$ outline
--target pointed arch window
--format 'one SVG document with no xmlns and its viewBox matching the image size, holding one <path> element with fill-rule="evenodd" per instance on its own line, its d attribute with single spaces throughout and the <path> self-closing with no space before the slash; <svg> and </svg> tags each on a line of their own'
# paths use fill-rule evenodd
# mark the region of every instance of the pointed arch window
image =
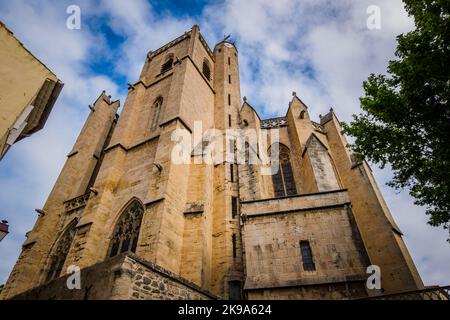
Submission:
<svg viewBox="0 0 450 320">
<path fill-rule="evenodd" d="M 129 251 L 136 252 L 137 244 L 139 236 L 140 228 L 144 211 L 144 208 L 138 200 L 133 200 L 126 208 L 121 215 L 115 227 L 111 241 L 110 246 L 109 253 L 109 257 L 112 257 L 118 254 Z"/>
<path fill-rule="evenodd" d="M 159 123 L 159 119 L 161 111 L 163 100 L 163 98 L 162 97 L 158 97 L 153 104 L 153 108 L 152 106 L 153 111 L 153 115 L 151 125 L 151 130 L 156 130 Z"/>
<path fill-rule="evenodd" d="M 287 196 L 296 195 L 297 193 L 290 160 L 290 150 L 286 146 L 282 144 L 278 144 L 278 155 L 279 165 L 278 172 L 272 175 L 272 180 L 274 191 L 275 197 L 280 197 Z M 270 155 L 276 158 L 276 154 L 272 155 L 272 150 L 277 149 L 272 147 L 270 149 Z"/>
<path fill-rule="evenodd" d="M 50 281 L 60 276 L 63 267 L 65 262 L 73 240 L 76 233 L 77 220 L 73 220 L 75 221 L 71 222 L 59 239 L 54 250 L 51 256 L 49 265 L 50 265 L 49 269 L 47 274 L 46 281 Z"/>
<path fill-rule="evenodd" d="M 209 80 L 211 80 L 211 70 L 210 65 L 208 60 L 204 59 L 202 68 L 202 72 L 205 77 Z"/>
<path fill-rule="evenodd" d="M 162 74 L 172 69 L 174 58 L 173 54 L 168 54 L 165 59 L 165 62 L 162 64 L 160 73 Z"/>
</svg>

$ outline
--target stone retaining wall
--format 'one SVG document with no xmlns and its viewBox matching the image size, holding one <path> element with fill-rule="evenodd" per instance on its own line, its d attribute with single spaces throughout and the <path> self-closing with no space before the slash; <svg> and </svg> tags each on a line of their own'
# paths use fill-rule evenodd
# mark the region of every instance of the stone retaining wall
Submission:
<svg viewBox="0 0 450 320">
<path fill-rule="evenodd" d="M 68 290 L 66 283 L 68 276 L 61 277 L 46 284 L 10 298 L 16 300 L 130 300 L 182 300 L 186 299 L 193 300 L 202 300 L 215 299 L 216 297 L 198 287 L 194 284 L 172 273 L 138 257 L 133 254 L 128 253 L 107 260 L 103 262 L 81 270 L 81 289 Z"/>
</svg>

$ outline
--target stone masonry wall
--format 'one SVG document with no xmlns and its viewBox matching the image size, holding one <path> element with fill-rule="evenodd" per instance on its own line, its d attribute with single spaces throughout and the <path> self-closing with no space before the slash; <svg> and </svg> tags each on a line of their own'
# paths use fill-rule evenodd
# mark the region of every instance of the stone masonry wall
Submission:
<svg viewBox="0 0 450 320">
<path fill-rule="evenodd" d="M 81 270 L 81 289 L 68 290 L 66 283 L 68 275 L 50 282 L 44 286 L 38 287 L 11 298 L 13 300 L 85 300 L 105 300 L 109 299 L 118 300 L 164 300 L 168 299 L 177 300 L 200 300 L 215 299 L 215 297 L 186 280 L 149 262 L 142 260 L 133 254 L 124 254 L 107 260 L 103 262 Z"/>
<path fill-rule="evenodd" d="M 258 290 L 252 290 L 247 293 L 249 300 L 313 300 L 344 300 L 359 297 L 366 297 L 367 295 L 364 281 L 356 281 L 354 282 L 347 282 L 331 284 L 321 284 L 309 286 L 304 286 L 281 288 Z"/>
<path fill-rule="evenodd" d="M 207 300 L 215 298 L 199 287 L 188 281 L 183 279 L 178 276 L 155 265 L 128 257 L 124 262 L 124 271 L 128 274 L 124 277 L 129 277 L 131 281 L 131 296 L 122 297 L 126 299 L 155 300 Z M 125 281 L 125 285 L 128 285 L 129 281 Z"/>
<path fill-rule="evenodd" d="M 348 197 L 345 189 L 337 192 L 324 193 L 243 203 L 242 210 L 246 217 L 244 224 L 243 234 L 246 254 L 247 277 L 244 290 L 276 289 L 357 281 L 365 280 L 365 269 L 369 263 L 358 232 L 354 223 L 350 207 L 346 204 Z M 309 241 L 315 265 L 315 271 L 304 271 L 300 242 L 304 240 Z"/>
</svg>

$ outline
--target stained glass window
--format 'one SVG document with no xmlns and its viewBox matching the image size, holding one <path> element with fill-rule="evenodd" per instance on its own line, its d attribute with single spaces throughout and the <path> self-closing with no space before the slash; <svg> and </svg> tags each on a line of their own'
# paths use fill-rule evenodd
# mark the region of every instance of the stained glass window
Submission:
<svg viewBox="0 0 450 320">
<path fill-rule="evenodd" d="M 276 173 L 272 175 L 272 180 L 274 192 L 275 197 L 280 197 L 287 196 L 296 195 L 297 193 L 290 160 L 289 150 L 284 144 L 278 144 L 278 153 L 279 169 Z M 272 153 L 273 148 L 271 147 L 270 153 Z M 276 156 L 277 155 L 270 155 L 276 157 Z"/>
<path fill-rule="evenodd" d="M 110 257 L 116 256 L 117 254 L 122 253 L 127 251 L 136 252 L 142 218 L 143 217 L 144 209 L 140 202 L 135 200 L 129 204 L 120 217 L 116 225 L 110 245 L 109 256 Z"/>
<path fill-rule="evenodd" d="M 66 229 L 62 235 L 58 240 L 56 246 L 51 255 L 50 262 L 50 267 L 48 271 L 46 281 L 49 281 L 59 277 L 60 275 L 69 251 L 74 237 L 76 232 L 77 220 L 74 220 Z"/>
</svg>

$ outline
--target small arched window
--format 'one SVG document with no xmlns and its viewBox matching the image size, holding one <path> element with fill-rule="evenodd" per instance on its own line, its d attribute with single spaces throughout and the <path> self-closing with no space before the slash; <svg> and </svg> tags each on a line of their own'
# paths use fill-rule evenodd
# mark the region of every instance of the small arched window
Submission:
<svg viewBox="0 0 450 320">
<path fill-rule="evenodd" d="M 174 57 L 173 54 L 168 54 L 165 59 L 165 61 L 162 65 L 161 67 L 161 71 L 160 73 L 162 74 L 172 69 Z"/>
<path fill-rule="evenodd" d="M 209 80 L 211 80 L 211 70 L 210 65 L 208 60 L 204 59 L 203 64 L 202 71 L 204 76 Z"/>
<path fill-rule="evenodd" d="M 272 179 L 275 197 L 279 197 L 295 195 L 297 194 L 296 188 L 291 165 L 290 160 L 290 151 L 286 146 L 282 144 L 278 144 L 278 156 L 279 165 L 278 172 L 272 175 Z M 277 156 L 276 154 L 272 154 L 272 150 L 277 150 L 271 146 L 269 154 L 270 153 L 271 157 L 276 158 Z"/>
<path fill-rule="evenodd" d="M 111 241 L 110 246 L 109 253 L 109 257 L 115 256 L 120 253 L 127 252 L 127 251 L 136 252 L 137 244 L 138 241 L 141 223 L 144 211 L 144 208 L 138 200 L 133 200 L 125 209 L 121 215 L 115 227 Z"/>
<path fill-rule="evenodd" d="M 162 97 L 158 97 L 153 104 L 152 109 L 153 114 L 152 119 L 151 126 L 151 130 L 155 130 L 157 127 L 159 123 L 159 119 L 161 111 L 163 100 L 163 98 Z"/>
<path fill-rule="evenodd" d="M 306 110 L 302 110 L 300 113 L 299 117 L 300 119 L 304 119 L 305 111 Z"/>
<path fill-rule="evenodd" d="M 77 220 L 73 220 L 68 226 L 62 235 L 59 239 L 54 250 L 51 255 L 49 266 L 50 266 L 47 274 L 46 281 L 50 281 L 60 276 L 63 267 L 65 262 L 73 240 L 75 235 L 76 231 Z"/>
</svg>

